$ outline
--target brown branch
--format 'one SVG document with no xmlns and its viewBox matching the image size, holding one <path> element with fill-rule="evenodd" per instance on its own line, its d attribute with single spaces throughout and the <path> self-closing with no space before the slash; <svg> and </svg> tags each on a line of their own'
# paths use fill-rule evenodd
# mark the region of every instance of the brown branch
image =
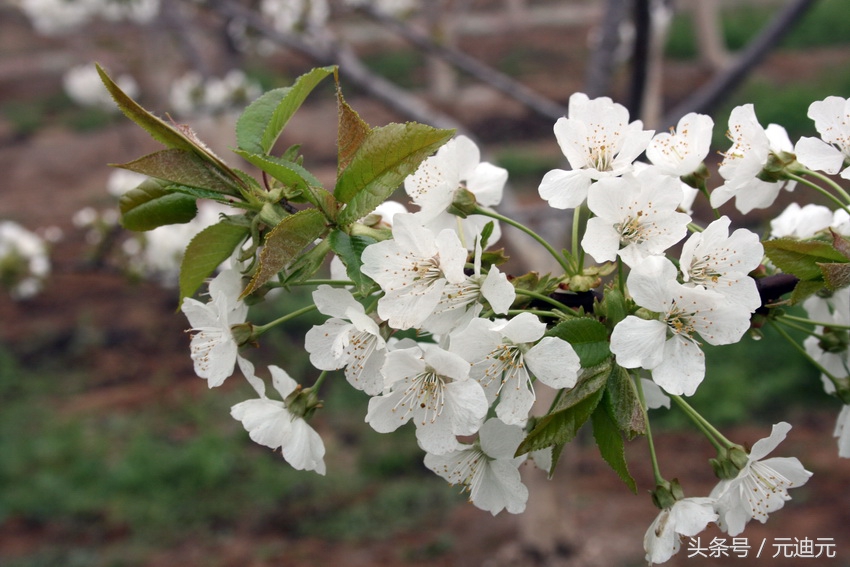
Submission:
<svg viewBox="0 0 850 567">
<path fill-rule="evenodd" d="M 730 95 L 733 91 L 795 25 L 800 21 L 807 10 L 814 4 L 815 0 L 795 0 L 783 10 L 752 40 L 731 66 L 674 108 L 665 115 L 660 126 L 674 126 L 681 117 L 690 112 L 708 113 Z"/>
<path fill-rule="evenodd" d="M 411 44 L 430 54 L 446 61 L 455 67 L 521 103 L 537 114 L 553 121 L 566 115 L 567 109 L 532 90 L 519 82 L 459 50 L 437 42 L 427 35 L 413 28 L 402 21 L 369 5 L 365 5 L 357 9 L 379 23 L 397 33 Z"/>
<path fill-rule="evenodd" d="M 429 124 L 433 127 L 463 130 L 460 124 L 453 118 L 428 106 L 425 102 L 400 87 L 369 70 L 349 47 L 327 36 L 316 42 L 308 42 L 293 34 L 282 33 L 267 24 L 257 12 L 231 0 L 210 0 L 204 7 L 228 18 L 237 18 L 272 42 L 305 55 L 320 65 L 338 65 L 340 74 L 359 88 L 397 113 L 411 120 Z"/>
</svg>

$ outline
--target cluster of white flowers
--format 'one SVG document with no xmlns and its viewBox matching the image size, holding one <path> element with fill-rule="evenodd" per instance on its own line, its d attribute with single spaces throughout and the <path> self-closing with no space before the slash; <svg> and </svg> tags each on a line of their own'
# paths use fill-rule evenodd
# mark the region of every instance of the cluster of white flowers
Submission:
<svg viewBox="0 0 850 567">
<path fill-rule="evenodd" d="M 63 76 L 63 87 L 66 94 L 76 103 L 82 106 L 95 107 L 105 110 L 114 111 L 118 110 L 100 78 L 93 62 L 72 67 Z M 133 98 L 138 92 L 138 85 L 133 77 L 125 74 L 117 77 L 116 82 L 123 91 Z"/>
<path fill-rule="evenodd" d="M 36 31 L 45 35 L 54 35 L 69 32 L 96 18 L 101 18 L 111 21 L 129 21 L 139 24 L 145 24 L 150 22 L 159 14 L 160 0 L 17 0 L 19 7 L 31 21 Z"/>
<path fill-rule="evenodd" d="M 274 29 L 283 33 L 306 31 L 311 31 L 322 28 L 330 17 L 330 9 L 326 0 L 261 0 L 260 7 L 260 12 L 265 19 L 269 20 Z"/>
<path fill-rule="evenodd" d="M 221 214 L 231 212 L 227 207 L 213 201 L 203 200 L 197 203 L 197 214 L 191 221 L 181 224 L 164 225 L 145 232 L 122 237 L 118 248 L 104 252 L 113 253 L 121 268 L 130 276 L 156 282 L 167 289 L 177 287 L 186 244 L 204 229 L 218 222 Z M 72 217 L 73 226 L 84 230 L 87 243 L 93 247 L 101 246 L 109 235 L 118 229 L 120 214 L 116 207 L 111 207 L 99 210 L 90 205 L 77 211 Z M 106 182 L 106 190 L 116 200 L 145 181 L 149 177 L 129 170 L 118 168 L 112 171 Z"/>
<path fill-rule="evenodd" d="M 840 174 L 850 147 L 850 105 L 833 97 L 812 105 L 810 113 L 822 138 L 801 140 L 794 146 L 782 126 L 761 127 L 751 104 L 733 109 L 728 123 L 731 145 L 718 169 L 723 183 L 710 193 L 705 184 L 713 120 L 694 113 L 684 116 L 673 131 L 656 134 L 630 118 L 627 110 L 609 98 L 571 97 L 567 116 L 556 121 L 553 133 L 571 169 L 548 171 L 539 185 L 539 195 L 555 209 L 574 209 L 574 220 L 587 219 L 582 237 L 571 253 L 547 247 L 566 272 L 544 295 L 523 286 L 497 268 L 502 255 L 488 248 L 500 239 L 498 207 L 507 178 L 506 170 L 481 160 L 478 146 L 462 135 L 448 142 L 403 181 L 414 212 L 393 201 L 380 206 L 364 229 L 378 236 L 360 254 L 358 268 L 373 286 L 349 283 L 338 258 L 331 263 L 332 285 L 322 282 L 312 294 L 315 309 L 328 318 L 306 333 L 305 346 L 313 366 L 323 373 L 312 387 L 301 389 L 281 368 L 269 367 L 280 401 L 267 399 L 264 384 L 238 349 L 257 338 L 240 295 L 244 284 L 237 270 L 225 270 L 210 283 L 208 304 L 187 297 L 182 305 L 193 331 L 191 350 L 196 372 L 214 388 L 239 369 L 260 397 L 233 406 L 232 414 L 258 443 L 277 449 L 296 468 L 325 473 L 323 440 L 307 422 L 318 406 L 316 390 L 328 372 L 342 370 L 347 382 L 370 397 L 365 421 L 378 432 L 392 432 L 411 422 L 427 468 L 466 490 L 473 504 L 491 513 L 523 511 L 529 495 L 517 468 L 529 458 L 548 470 L 551 451 L 516 453 L 536 424 L 531 413 L 541 387 L 571 395 L 592 372 L 581 365 L 586 353 L 551 329 L 560 322 L 589 318 L 610 337 L 605 363 L 633 379 L 642 410 L 667 405 L 674 397 L 719 449 L 713 464 L 720 481 L 708 496 L 687 498 L 657 473 L 655 499 L 661 511 L 644 538 L 648 562 L 664 562 L 679 550 L 681 536 L 694 536 L 711 523 L 735 537 L 752 518 L 763 522 L 789 499 L 788 490 L 803 485 L 811 475 L 796 458 L 767 458 L 792 427 L 783 421 L 749 451 L 726 439 L 683 400 L 694 393 L 707 375 L 702 344 L 730 345 L 750 331 L 753 316 L 766 302 L 753 274 L 777 273 L 756 233 L 732 226 L 716 209 L 732 199 L 740 213 L 772 206 L 782 188 L 792 192 L 813 171 Z M 804 346 L 823 371 L 827 393 L 842 393 L 838 385 L 850 381 L 847 331 L 850 326 L 850 287 L 805 301 L 814 331 Z M 849 201 L 836 212 L 818 205 L 790 206 L 771 223 L 771 238 L 821 239 L 850 232 Z M 694 198 L 701 190 L 708 198 L 717 218 L 703 228 L 691 217 Z M 850 405 L 846 403 L 836 426 L 840 456 L 850 456 Z M 576 310 L 558 300 L 597 286 L 605 291 Z M 557 307 L 549 312 L 527 307 L 529 297 Z M 599 265 L 584 266 L 585 253 Z M 608 305 L 615 292 L 621 304 Z M 645 152 L 648 164 L 636 161 Z"/>
<path fill-rule="evenodd" d="M 40 292 L 46 279 L 51 271 L 51 265 L 48 253 L 47 243 L 44 238 L 13 221 L 5 220 L 0 222 L 0 284 L 10 295 L 13 299 L 20 300 L 29 298 Z"/>
<path fill-rule="evenodd" d="M 247 103 L 257 97 L 261 92 L 259 85 L 255 82 L 248 79 L 243 71 L 236 69 L 227 72 L 223 78 L 211 77 L 205 78 L 199 73 L 191 70 L 172 82 L 169 94 L 169 102 L 175 113 L 181 116 L 216 113 Z"/>
</svg>

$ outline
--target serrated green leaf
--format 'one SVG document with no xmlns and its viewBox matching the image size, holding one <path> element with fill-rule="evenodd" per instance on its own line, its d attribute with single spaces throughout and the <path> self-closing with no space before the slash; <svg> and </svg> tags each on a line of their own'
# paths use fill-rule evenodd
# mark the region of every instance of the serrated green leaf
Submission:
<svg viewBox="0 0 850 567">
<path fill-rule="evenodd" d="M 378 241 L 370 237 L 357 235 L 351 236 L 340 230 L 335 230 L 330 233 L 329 240 L 332 249 L 337 255 L 346 267 L 346 272 L 349 278 L 355 285 L 358 292 L 365 293 L 373 286 L 374 282 L 367 276 L 361 272 L 362 261 L 360 257 L 367 246 Z"/>
<path fill-rule="evenodd" d="M 303 251 L 318 238 L 323 237 L 328 228 L 323 214 L 318 209 L 305 209 L 293 215 L 284 218 L 266 237 L 264 245 L 259 256 L 259 266 L 249 284 L 241 296 L 245 297 L 274 277 L 289 264 L 298 258 Z"/>
<path fill-rule="evenodd" d="M 789 303 L 792 305 L 797 304 L 814 294 L 820 291 L 825 287 L 825 283 L 819 280 L 817 281 L 799 281 L 795 287 L 789 298 Z"/>
<path fill-rule="evenodd" d="M 248 153 L 240 150 L 234 152 L 270 175 L 299 194 L 305 201 L 310 203 L 322 211 L 330 222 L 334 222 L 338 209 L 336 201 L 330 193 L 322 188 L 320 181 L 313 176 L 307 169 L 297 163 L 285 159 L 272 156 Z"/>
<path fill-rule="evenodd" d="M 205 161 L 192 151 L 174 148 L 170 148 L 152 153 L 127 163 L 114 166 L 186 186 L 204 189 L 221 193 L 229 193 L 232 189 L 232 184 L 221 178 L 220 174 Z"/>
<path fill-rule="evenodd" d="M 407 176 L 415 171 L 421 162 L 452 137 L 454 131 L 438 129 L 418 123 L 392 124 L 371 130 L 353 156 L 349 164 L 338 177 L 334 192 L 335 198 L 346 206 L 339 215 L 340 225 L 350 224 L 370 213 L 399 187 Z"/>
<path fill-rule="evenodd" d="M 325 78 L 336 71 L 336 66 L 315 68 L 299 77 L 292 86 L 276 89 L 265 93 L 248 106 L 237 121 L 236 134 L 238 148 L 252 154 L 268 154 L 288 122 L 314 88 Z"/>
<path fill-rule="evenodd" d="M 220 174 L 221 179 L 232 183 L 227 192 L 235 196 L 240 196 L 239 187 L 243 187 L 244 183 L 238 174 L 228 166 L 203 143 L 187 125 L 170 125 L 145 109 L 119 88 L 100 65 L 95 65 L 102 81 L 120 109 L 126 116 L 144 129 L 156 140 L 170 148 L 184 150 L 192 152 L 209 164 Z"/>
<path fill-rule="evenodd" d="M 623 294 L 619 289 L 613 288 L 605 289 L 601 306 L 601 310 L 605 315 L 607 326 L 611 329 L 628 315 L 628 311 L 626 307 L 626 300 Z"/>
<path fill-rule="evenodd" d="M 186 249 L 181 265 L 179 281 L 180 301 L 182 303 L 183 298 L 192 296 L 206 279 L 226 260 L 230 257 L 234 250 L 242 243 L 249 233 L 249 227 L 231 223 L 225 220 L 205 228 L 192 239 Z"/>
<path fill-rule="evenodd" d="M 516 451 L 517 455 L 549 447 L 565 444 L 573 439 L 581 426 L 590 416 L 601 398 L 612 368 L 611 362 L 607 362 L 584 371 L 573 389 L 561 392 L 553 407 L 548 414 L 540 418 Z"/>
<path fill-rule="evenodd" d="M 624 441 L 617 424 L 606 408 L 605 404 L 597 404 L 591 416 L 594 437 L 602 457 L 617 474 L 633 493 L 637 493 L 636 482 L 629 473 L 625 455 Z"/>
<path fill-rule="evenodd" d="M 550 414 L 540 419 L 534 428 L 521 443 L 516 452 L 517 456 L 530 452 L 550 447 L 558 447 L 566 444 L 574 439 L 582 425 L 589 419 L 602 397 L 603 390 L 599 390 L 567 409 Z"/>
<path fill-rule="evenodd" d="M 164 183 L 153 179 L 148 179 L 137 187 L 125 193 L 119 200 L 119 209 L 121 213 L 121 223 L 126 229 L 137 231 L 147 231 L 165 225 L 186 223 L 192 220 L 198 212 L 195 199 L 182 193 L 173 191 Z"/>
<path fill-rule="evenodd" d="M 619 430 L 623 432 L 627 438 L 631 439 L 646 432 L 646 425 L 642 408 L 629 372 L 621 367 L 614 365 L 607 381 L 604 402 L 610 414 L 613 418 Z"/>
<path fill-rule="evenodd" d="M 850 263 L 821 263 L 819 266 L 822 272 L 825 283 L 828 288 L 833 291 L 845 287 L 850 286 Z"/>
<path fill-rule="evenodd" d="M 338 175 L 348 166 L 359 148 L 371 131 L 371 127 L 344 100 L 341 89 L 337 85 L 338 119 Z"/>
<path fill-rule="evenodd" d="M 847 238 L 831 229 L 830 230 L 831 234 L 833 238 L 833 247 L 847 259 L 850 260 L 850 242 Z"/>
<path fill-rule="evenodd" d="M 819 280 L 823 277 L 818 263 L 844 262 L 848 260 L 828 242 L 811 240 L 803 241 L 787 238 L 781 238 L 763 242 L 765 253 L 772 262 L 785 273 L 792 274 L 802 280 Z"/>
<path fill-rule="evenodd" d="M 602 363 L 611 356 L 608 337 L 608 331 L 605 325 L 594 319 L 587 317 L 564 320 L 547 332 L 547 336 L 553 336 L 563 339 L 571 344 L 580 358 L 582 367 L 587 368 L 594 367 Z"/>
</svg>

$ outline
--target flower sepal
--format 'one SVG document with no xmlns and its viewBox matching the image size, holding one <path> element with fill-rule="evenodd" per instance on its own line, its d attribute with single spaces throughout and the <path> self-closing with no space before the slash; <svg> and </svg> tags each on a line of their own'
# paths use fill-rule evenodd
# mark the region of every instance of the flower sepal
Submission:
<svg viewBox="0 0 850 567">
<path fill-rule="evenodd" d="M 317 409 L 323 407 L 323 401 L 318 398 L 318 394 L 312 387 L 304 388 L 299 384 L 295 389 L 284 401 L 287 409 L 293 416 L 302 418 L 306 420 L 310 418 Z"/>
<path fill-rule="evenodd" d="M 659 482 L 651 493 L 652 500 L 655 506 L 662 510 L 672 508 L 675 503 L 684 498 L 684 493 L 677 478 L 670 481 L 663 480 Z"/>
<path fill-rule="evenodd" d="M 749 461 L 749 456 L 746 450 L 738 445 L 718 451 L 718 458 L 709 459 L 716 476 L 722 480 L 727 480 L 736 478 L 741 470 L 746 466 Z"/>
<path fill-rule="evenodd" d="M 781 151 L 777 153 L 771 152 L 768 156 L 767 161 L 757 178 L 767 182 L 777 182 L 792 179 L 791 175 L 799 175 L 807 171 L 797 160 L 795 154 L 785 151 Z"/>
<path fill-rule="evenodd" d="M 461 185 L 455 190 L 451 203 L 447 209 L 447 212 L 461 218 L 466 218 L 470 215 L 478 213 L 480 209 L 477 199 L 474 193 Z"/>
<path fill-rule="evenodd" d="M 256 330 L 256 328 L 250 321 L 238 324 L 232 325 L 230 329 L 232 336 L 238 347 L 242 347 L 247 345 L 255 347 L 259 346 L 258 340 L 259 334 Z"/>
</svg>

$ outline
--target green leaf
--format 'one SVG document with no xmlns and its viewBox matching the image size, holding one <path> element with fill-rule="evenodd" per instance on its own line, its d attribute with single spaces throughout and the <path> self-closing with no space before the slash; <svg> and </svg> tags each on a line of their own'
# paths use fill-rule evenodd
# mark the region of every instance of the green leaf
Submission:
<svg viewBox="0 0 850 567">
<path fill-rule="evenodd" d="M 615 365 L 608 378 L 605 397 L 604 401 L 619 430 L 623 432 L 629 440 L 635 437 L 646 433 L 646 426 L 643 410 L 636 392 L 634 384 L 628 371 L 621 367 Z"/>
<path fill-rule="evenodd" d="M 819 263 L 827 288 L 833 291 L 845 287 L 850 286 L 850 263 Z"/>
<path fill-rule="evenodd" d="M 310 278 L 323 266 L 327 255 L 331 250 L 328 239 L 324 239 L 315 246 L 296 258 L 293 262 L 288 265 L 285 270 L 285 276 L 282 281 L 283 285 L 293 285 L 304 281 Z"/>
<path fill-rule="evenodd" d="M 609 362 L 584 371 L 574 389 L 563 391 L 548 414 L 539 419 L 517 450 L 516 455 L 554 446 L 560 452 L 559 446 L 567 443 L 575 437 L 582 424 L 587 421 L 602 397 L 603 392 L 613 366 Z"/>
<path fill-rule="evenodd" d="M 611 356 L 609 348 L 608 331 L 605 325 L 594 319 L 587 317 L 564 320 L 547 332 L 547 336 L 553 336 L 563 339 L 571 344 L 580 358 L 582 367 L 587 368 L 594 367 L 602 363 Z"/>
<path fill-rule="evenodd" d="M 329 238 L 331 247 L 346 267 L 346 272 L 349 278 L 355 285 L 358 291 L 362 293 L 367 293 L 374 283 L 370 278 L 361 272 L 362 263 L 361 258 L 362 253 L 368 245 L 377 242 L 375 239 L 365 236 L 356 235 L 352 236 L 340 230 L 335 230 L 330 233 Z"/>
<path fill-rule="evenodd" d="M 847 238 L 831 229 L 830 230 L 831 234 L 833 238 L 833 247 L 846 258 L 850 261 L 850 242 Z"/>
<path fill-rule="evenodd" d="M 323 236 L 327 230 L 326 220 L 319 210 L 310 208 L 303 210 L 293 215 L 285 217 L 266 237 L 264 245 L 259 256 L 259 266 L 248 286 L 242 293 L 243 298 L 274 277 L 289 264 L 298 258 L 299 254 L 317 239 Z"/>
<path fill-rule="evenodd" d="M 844 262 L 848 260 L 831 244 L 826 242 L 813 240 L 802 241 L 789 238 L 781 238 L 763 242 L 766 255 L 776 266 L 784 272 L 792 274 L 802 280 L 822 280 L 822 274 L 819 263 Z"/>
<path fill-rule="evenodd" d="M 348 166 L 359 148 L 371 131 L 371 127 L 360 118 L 359 114 L 350 107 L 343 98 L 341 89 L 337 85 L 338 117 L 338 175 Z"/>
<path fill-rule="evenodd" d="M 341 225 L 353 223 L 371 212 L 389 197 L 408 175 L 414 172 L 422 161 L 452 137 L 454 131 L 438 129 L 418 123 L 388 124 L 390 125 L 373 129 L 358 148 L 347 167 L 338 177 L 334 193 L 337 200 L 348 205 L 340 212 L 339 221 Z"/>
<path fill-rule="evenodd" d="M 322 188 L 320 181 L 313 176 L 307 169 L 295 162 L 273 156 L 252 154 L 237 149 L 236 153 L 251 163 L 267 173 L 291 189 L 290 193 L 296 193 L 305 200 L 321 210 L 330 222 L 334 222 L 338 210 L 337 202 L 329 192 Z"/>
<path fill-rule="evenodd" d="M 315 68 L 299 77 L 291 87 L 280 88 L 265 93 L 247 107 L 236 123 L 237 148 L 252 154 L 268 154 L 288 122 L 314 88 L 325 78 L 336 71 L 336 67 L 330 66 L 321 68 Z"/>
<path fill-rule="evenodd" d="M 637 486 L 635 481 L 628 470 L 625 454 L 624 441 L 617 424 L 610 414 L 605 404 L 598 404 L 593 412 L 591 417 L 593 429 L 593 434 L 602 457 L 617 474 L 633 493 L 637 494 Z"/>
<path fill-rule="evenodd" d="M 122 112 L 129 118 L 144 129 L 156 140 L 170 148 L 184 150 L 194 153 L 213 167 L 228 184 L 228 193 L 236 196 L 240 195 L 239 187 L 244 187 L 244 183 L 239 175 L 214 154 L 195 134 L 187 125 L 170 125 L 146 110 L 120 89 L 108 75 L 101 66 L 96 66 L 101 79 Z"/>
<path fill-rule="evenodd" d="M 148 179 L 137 187 L 125 193 L 119 200 L 119 209 L 122 215 L 121 224 L 127 229 L 137 231 L 147 231 L 165 225 L 186 223 L 192 220 L 198 212 L 195 199 L 182 193 L 171 190 L 167 184 L 153 179 Z"/>
<path fill-rule="evenodd" d="M 249 227 L 232 223 L 225 220 L 207 227 L 196 235 L 190 242 L 186 249 L 181 265 L 179 281 L 180 301 L 182 303 L 183 298 L 192 296 L 206 279 L 224 262 L 243 241 L 249 233 Z"/>
<path fill-rule="evenodd" d="M 188 150 L 173 148 L 152 153 L 130 162 L 114 166 L 160 179 L 192 187 L 206 189 L 216 192 L 227 193 L 231 190 L 232 186 L 220 177 L 217 171 L 195 153 Z"/>
</svg>

